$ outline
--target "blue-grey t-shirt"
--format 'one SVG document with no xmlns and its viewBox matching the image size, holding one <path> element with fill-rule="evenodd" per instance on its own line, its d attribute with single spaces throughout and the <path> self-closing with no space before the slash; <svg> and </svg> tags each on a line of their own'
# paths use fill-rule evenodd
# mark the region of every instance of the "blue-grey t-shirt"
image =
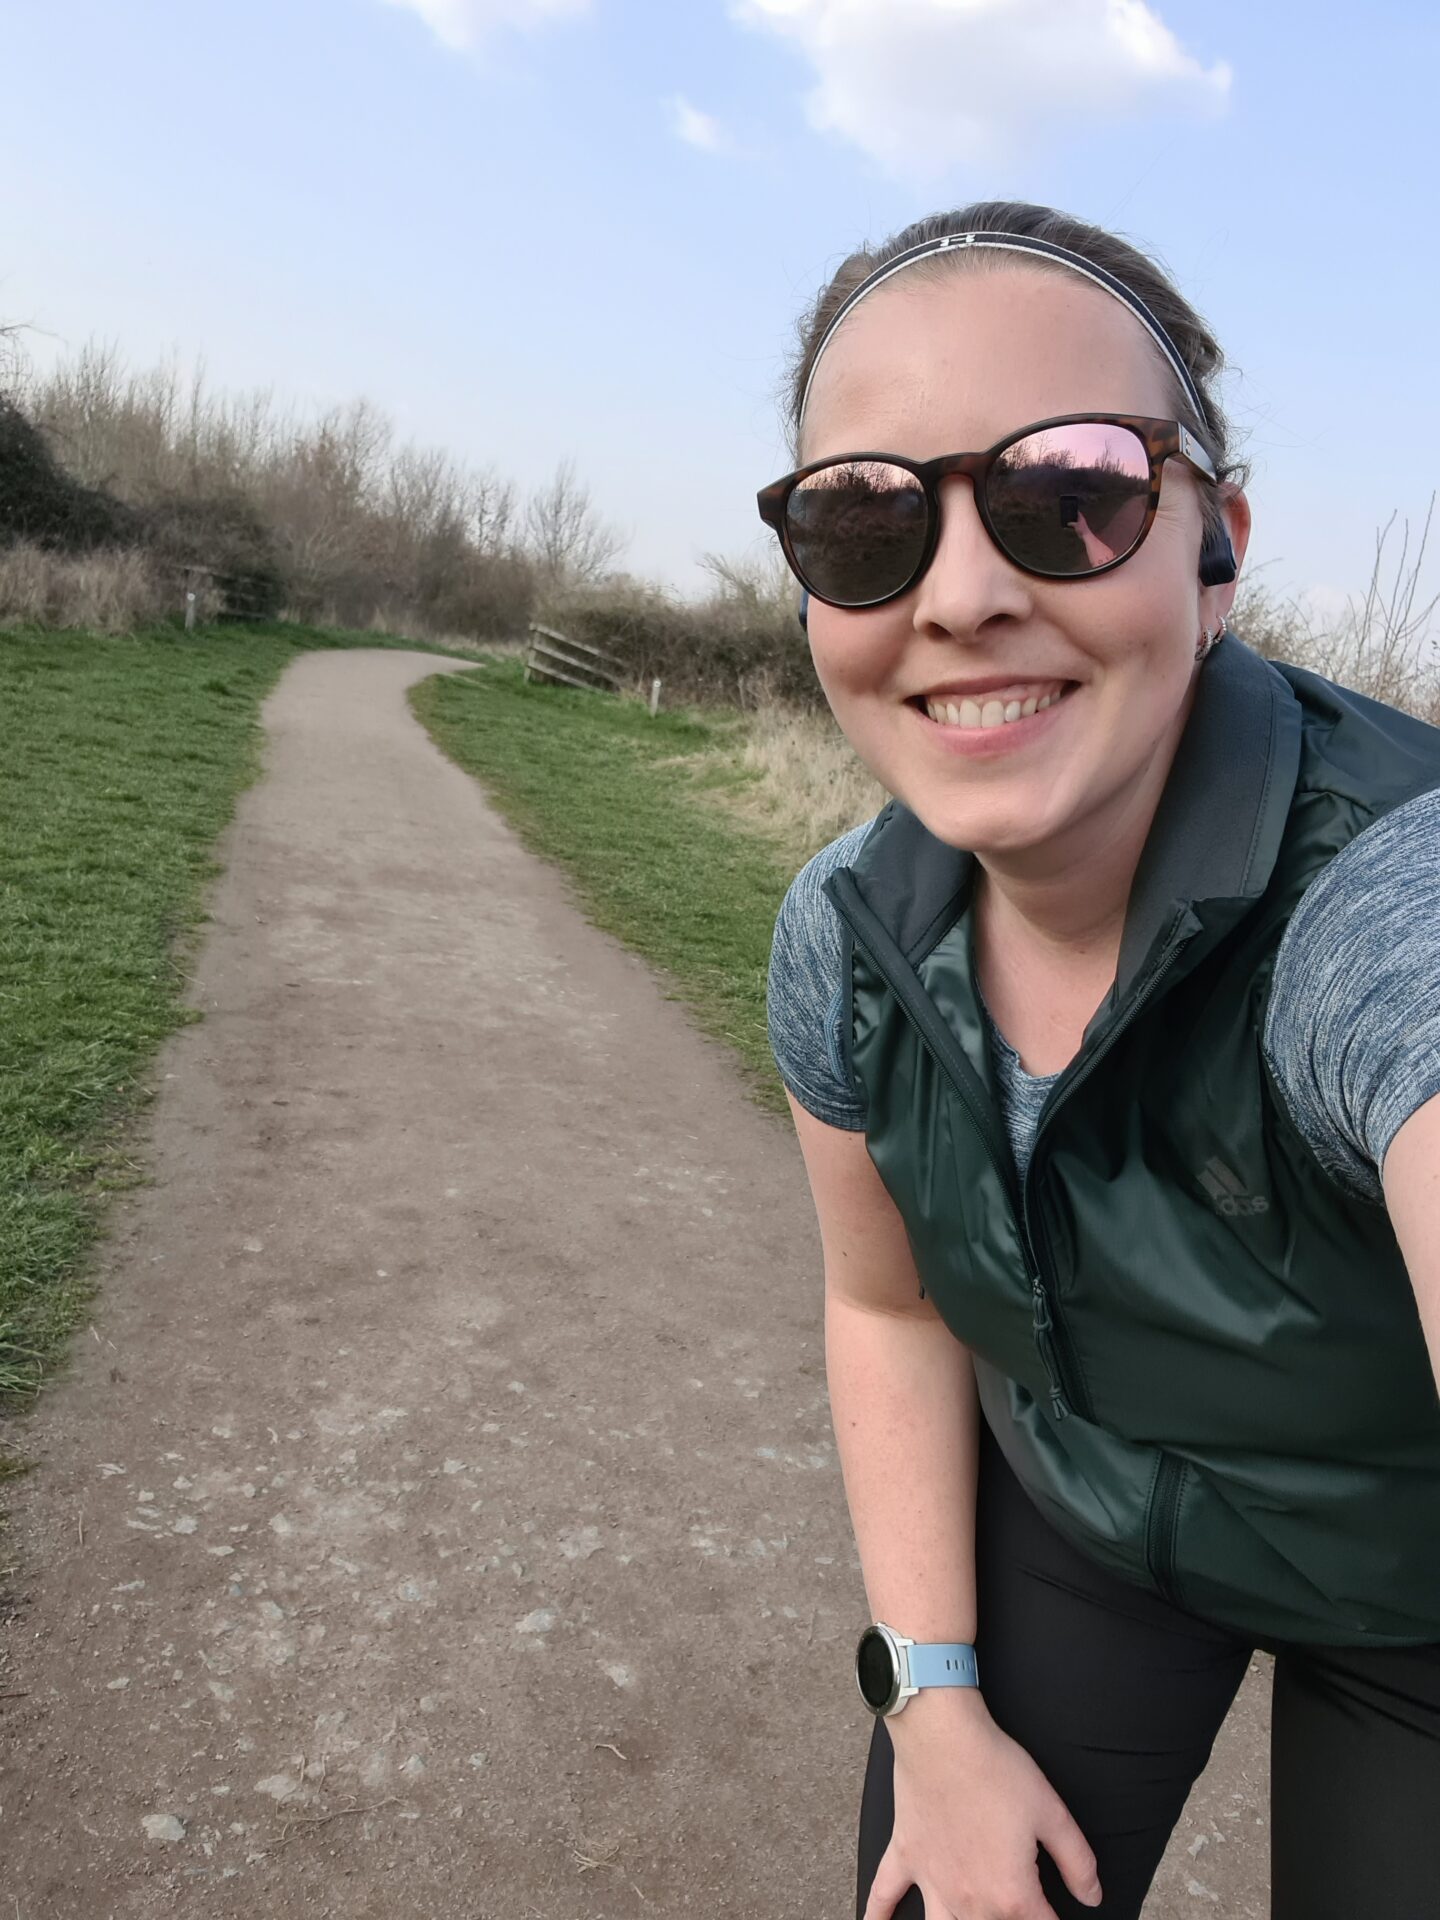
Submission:
<svg viewBox="0 0 1440 1920">
<path fill-rule="evenodd" d="M 1372 1202 L 1383 1199 L 1380 1176 L 1388 1145 L 1407 1118 L 1440 1090 L 1440 793 L 1430 793 L 1399 806 L 1353 839 L 1312 881 L 1291 918 L 1278 950 L 1262 1043 L 1272 1073 L 1293 1120 L 1322 1164 L 1343 1186 Z M 840 922 L 821 887 L 831 872 L 854 861 L 873 820 L 832 841 L 799 872 L 782 902 L 772 945 L 768 1001 L 770 1042 L 782 1079 L 802 1107 L 831 1126 L 863 1131 L 866 1114 L 844 1074 L 840 1051 L 843 1011 Z M 1043 1102 L 1058 1075 L 1030 1075 L 986 1011 L 999 1101 L 1022 1179 Z"/>
</svg>

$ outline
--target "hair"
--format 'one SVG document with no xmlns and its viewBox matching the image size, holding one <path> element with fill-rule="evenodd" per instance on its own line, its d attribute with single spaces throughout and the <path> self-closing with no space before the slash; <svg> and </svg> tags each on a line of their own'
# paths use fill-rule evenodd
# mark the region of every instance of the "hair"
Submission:
<svg viewBox="0 0 1440 1920">
<path fill-rule="evenodd" d="M 1194 432 L 1213 458 L 1219 480 L 1244 483 L 1249 471 L 1235 455 L 1230 426 L 1215 391 L 1226 360 L 1213 332 L 1159 264 L 1122 237 L 1056 209 L 1022 202 L 981 201 L 916 221 L 877 246 L 862 246 L 847 257 L 799 324 L 799 350 L 792 364 L 788 396 L 788 416 L 794 452 L 798 460 L 803 397 L 824 335 L 841 305 L 869 275 L 917 245 L 969 230 L 1003 232 L 1041 240 L 1066 248 L 1117 278 L 1144 302 L 1171 340 L 1194 381 L 1204 408 L 1199 417 L 1171 368 L 1166 368 L 1176 418 Z M 933 278 L 992 264 L 993 258 L 958 251 L 919 262 L 912 272 Z M 1212 488 L 1204 487 L 1201 500 L 1207 530 L 1220 523 L 1219 502 Z M 1033 255 L 1016 270 L 1067 274 L 1068 268 Z M 1016 256 L 1002 256 L 1008 265 Z"/>
</svg>

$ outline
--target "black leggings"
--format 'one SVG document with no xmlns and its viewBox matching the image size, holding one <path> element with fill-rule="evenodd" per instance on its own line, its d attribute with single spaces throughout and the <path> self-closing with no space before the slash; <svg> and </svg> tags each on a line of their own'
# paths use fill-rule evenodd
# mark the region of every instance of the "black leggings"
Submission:
<svg viewBox="0 0 1440 1920">
<path fill-rule="evenodd" d="M 1072 1898 L 1042 1849 L 1041 1885 L 1059 1920 L 1136 1920 L 1174 1825 L 1250 1662 L 1253 1645 L 1101 1570 L 1057 1535 L 1025 1495 L 983 1427 L 977 1533 L 980 1674 L 990 1715 L 1033 1757 L 1071 1812 L 1096 1854 L 1105 1899 L 1102 1908 L 1085 1908 Z M 1275 1655 L 1271 1765 L 1272 1920 L 1435 1920 L 1440 1914 L 1440 1645 L 1380 1650 L 1263 1643 Z M 862 1913 L 893 1823 L 892 1750 L 884 1721 L 875 1721 L 860 1816 L 857 1917 Z M 895 1910 L 896 1920 L 921 1920 L 925 1904 L 913 1886 Z"/>
</svg>

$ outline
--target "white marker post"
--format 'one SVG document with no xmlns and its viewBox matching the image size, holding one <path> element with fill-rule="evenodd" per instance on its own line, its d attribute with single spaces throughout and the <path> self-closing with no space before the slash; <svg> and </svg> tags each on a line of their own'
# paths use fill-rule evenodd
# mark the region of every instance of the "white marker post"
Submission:
<svg viewBox="0 0 1440 1920">
<path fill-rule="evenodd" d="M 661 679 L 657 677 L 652 680 L 649 704 L 650 715 L 654 717 L 658 711 L 661 688 Z"/>
</svg>

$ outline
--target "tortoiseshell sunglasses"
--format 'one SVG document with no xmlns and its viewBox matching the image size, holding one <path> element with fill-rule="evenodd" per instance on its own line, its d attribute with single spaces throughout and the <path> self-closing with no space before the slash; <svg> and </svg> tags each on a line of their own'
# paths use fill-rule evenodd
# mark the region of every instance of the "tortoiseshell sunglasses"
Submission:
<svg viewBox="0 0 1440 1920">
<path fill-rule="evenodd" d="M 777 532 L 790 569 L 813 597 L 847 610 L 877 606 L 908 591 L 926 571 L 937 546 L 940 523 L 939 480 L 955 473 L 971 478 L 980 519 L 1004 557 L 1028 574 L 1055 579 L 1089 578 L 1118 565 L 1139 550 L 1158 508 L 1164 462 L 1177 455 L 1212 485 L 1218 480 L 1212 459 L 1194 435 L 1178 421 L 1119 414 L 1090 414 L 1055 417 L 1021 428 L 983 452 L 956 453 L 921 462 L 883 453 L 853 453 L 811 463 L 759 491 L 760 517 Z"/>
</svg>

